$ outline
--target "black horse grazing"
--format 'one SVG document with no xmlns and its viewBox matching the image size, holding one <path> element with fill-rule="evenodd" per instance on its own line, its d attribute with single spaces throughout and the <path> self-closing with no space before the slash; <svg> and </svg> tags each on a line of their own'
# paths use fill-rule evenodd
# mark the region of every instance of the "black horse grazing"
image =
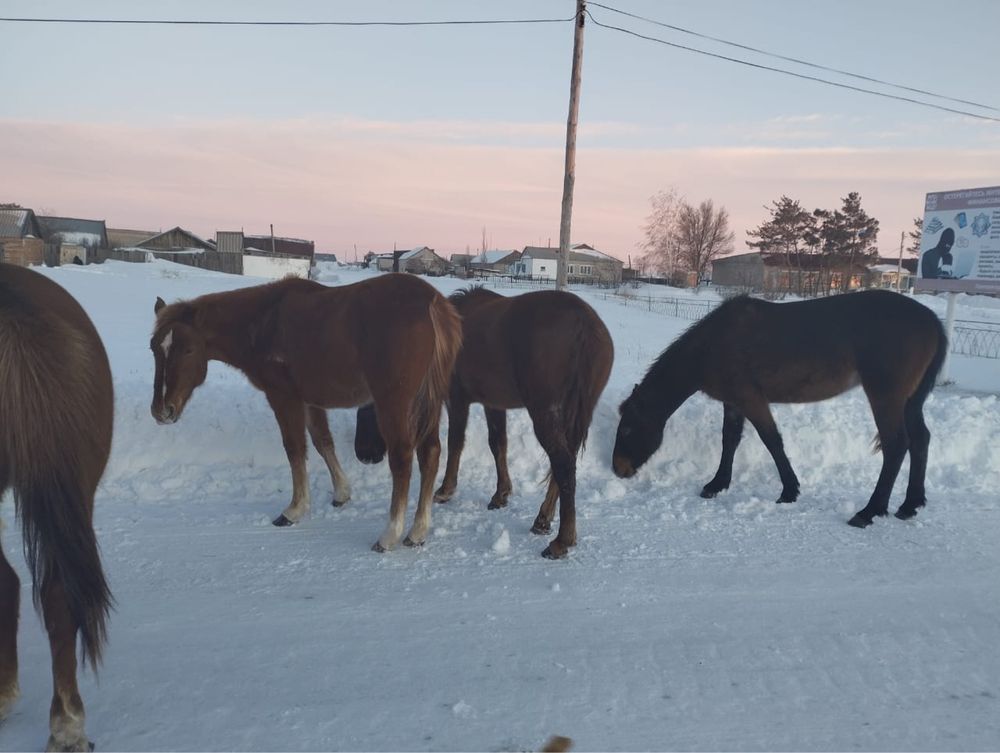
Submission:
<svg viewBox="0 0 1000 753">
<path fill-rule="evenodd" d="M 454 293 L 449 299 L 462 317 L 463 344 L 456 361 L 448 399 L 449 424 L 447 469 L 434 500 L 445 503 L 454 495 L 471 402 L 484 404 L 490 446 L 497 469 L 497 487 L 488 508 L 504 508 L 512 488 L 507 465 L 506 410 L 527 407 L 538 440 L 550 459 L 551 473 L 547 492 L 531 530 L 537 534 L 549 534 L 557 498 L 560 502 L 558 535 L 542 553 L 549 558 L 562 558 L 576 542 L 575 509 L 576 458 L 588 431 L 594 409 L 609 376 L 613 360 L 613 343 L 606 328 L 594 310 L 574 294 L 556 291 L 537 291 L 508 298 L 480 287 Z M 359 409 L 355 449 L 360 460 L 376 463 L 384 452 L 371 407 Z"/>
<path fill-rule="evenodd" d="M 941 323 L 929 309 L 905 296 L 887 291 L 867 291 L 781 305 L 743 296 L 727 301 L 686 331 L 662 353 L 622 405 L 612 465 L 618 477 L 631 477 L 661 444 L 666 420 L 697 390 L 724 403 L 721 462 L 715 476 L 703 488 L 701 495 L 710 499 L 730 485 L 733 458 L 742 435 L 745 419 L 749 419 L 774 459 L 783 485 L 778 502 L 794 502 L 799 495 L 799 483 L 787 457 L 768 404 L 812 402 L 828 399 L 860 384 L 867 395 L 876 424 L 884 463 L 869 503 L 849 521 L 852 526 L 867 527 L 875 516 L 887 515 L 889 496 L 907 450 L 910 454 L 909 482 L 905 499 L 895 515 L 902 520 L 912 517 L 925 503 L 924 483 L 930 435 L 921 410 L 946 356 L 947 340 Z"/>
</svg>

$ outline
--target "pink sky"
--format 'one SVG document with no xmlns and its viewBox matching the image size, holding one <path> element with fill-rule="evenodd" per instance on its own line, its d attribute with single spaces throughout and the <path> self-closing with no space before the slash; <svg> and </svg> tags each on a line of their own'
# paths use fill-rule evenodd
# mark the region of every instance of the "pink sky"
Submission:
<svg viewBox="0 0 1000 753">
<path fill-rule="evenodd" d="M 359 254 L 426 244 L 445 254 L 479 248 L 484 225 L 492 247 L 511 248 L 558 242 L 563 150 L 517 145 L 531 140 L 558 144 L 563 126 L 420 121 L 408 124 L 348 120 L 263 123 L 250 121 L 182 122 L 159 126 L 76 124 L 0 120 L 0 201 L 14 201 L 40 212 L 106 220 L 111 227 L 159 230 L 179 225 L 209 238 L 218 230 L 243 229 L 249 233 L 266 233 L 273 222 L 276 234 L 316 240 L 317 248 L 350 260 L 356 243 Z M 764 206 L 785 193 L 808 207 L 837 208 L 848 191 L 860 191 L 866 210 L 881 221 L 879 241 L 883 254 L 895 254 L 900 236 L 921 213 L 926 192 L 997 184 L 1000 149 L 986 145 L 971 149 L 896 149 L 741 147 L 673 149 L 587 148 L 586 139 L 604 130 L 628 131 L 628 125 L 604 124 L 581 129 L 572 237 L 623 259 L 636 254 L 651 194 L 673 186 L 692 203 L 709 197 L 729 210 L 739 251 L 747 230 L 767 218 Z"/>
</svg>

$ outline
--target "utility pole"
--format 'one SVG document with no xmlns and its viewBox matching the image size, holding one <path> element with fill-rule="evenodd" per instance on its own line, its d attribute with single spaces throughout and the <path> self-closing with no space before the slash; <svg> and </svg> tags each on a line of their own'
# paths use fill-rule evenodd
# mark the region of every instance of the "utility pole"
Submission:
<svg viewBox="0 0 1000 753">
<path fill-rule="evenodd" d="M 586 0 L 575 0 L 577 5 L 575 27 L 571 79 L 569 110 L 567 124 L 564 179 L 560 229 L 560 243 L 557 261 L 557 271 L 556 288 L 561 290 L 566 288 L 570 246 L 572 205 L 575 180 L 576 135 L 579 106 L 579 96 L 582 62 L 584 25 L 586 5 Z"/>
<path fill-rule="evenodd" d="M 897 292 L 901 292 L 901 276 L 903 249 L 904 247 L 905 231 L 902 231 L 901 234 L 898 263 L 897 266 L 897 273 L 896 288 Z"/>
</svg>

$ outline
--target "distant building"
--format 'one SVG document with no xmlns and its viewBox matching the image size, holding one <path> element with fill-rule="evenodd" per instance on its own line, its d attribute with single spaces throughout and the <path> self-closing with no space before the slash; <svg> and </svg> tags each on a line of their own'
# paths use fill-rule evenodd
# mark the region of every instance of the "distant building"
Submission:
<svg viewBox="0 0 1000 753">
<path fill-rule="evenodd" d="M 623 262 L 586 244 L 576 244 L 570 248 L 567 277 L 570 282 L 603 283 L 613 284 L 621 282 Z M 519 259 L 514 265 L 514 275 L 527 276 L 536 279 L 556 279 L 558 248 L 529 246 L 524 248 Z"/>
<path fill-rule="evenodd" d="M 59 264 L 75 263 L 83 264 L 105 260 L 110 246 L 105 221 L 63 217 L 39 216 L 38 220 L 45 242 L 58 257 Z"/>
<path fill-rule="evenodd" d="M 23 266 L 42 264 L 44 260 L 44 242 L 41 228 L 33 210 L 25 208 L 0 208 L 0 261 Z"/>
<path fill-rule="evenodd" d="M 467 266 L 474 274 L 513 275 L 515 269 L 515 265 L 521 257 L 521 252 L 517 250 L 487 250 L 471 257 L 468 262 Z"/>
<path fill-rule="evenodd" d="M 377 269 L 384 272 L 393 270 L 394 257 L 398 255 L 398 271 L 435 276 L 447 274 L 451 268 L 449 262 L 437 255 L 433 249 L 425 246 L 421 246 L 411 250 L 390 252 L 377 255 L 376 259 Z"/>
</svg>

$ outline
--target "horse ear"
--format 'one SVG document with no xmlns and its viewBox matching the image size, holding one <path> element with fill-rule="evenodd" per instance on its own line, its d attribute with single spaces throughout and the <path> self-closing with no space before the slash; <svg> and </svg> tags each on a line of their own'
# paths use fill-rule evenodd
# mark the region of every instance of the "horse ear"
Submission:
<svg viewBox="0 0 1000 753">
<path fill-rule="evenodd" d="M 158 314 L 166 305 L 161 297 L 157 297 L 156 301 L 154 305 L 154 313 Z"/>
</svg>

